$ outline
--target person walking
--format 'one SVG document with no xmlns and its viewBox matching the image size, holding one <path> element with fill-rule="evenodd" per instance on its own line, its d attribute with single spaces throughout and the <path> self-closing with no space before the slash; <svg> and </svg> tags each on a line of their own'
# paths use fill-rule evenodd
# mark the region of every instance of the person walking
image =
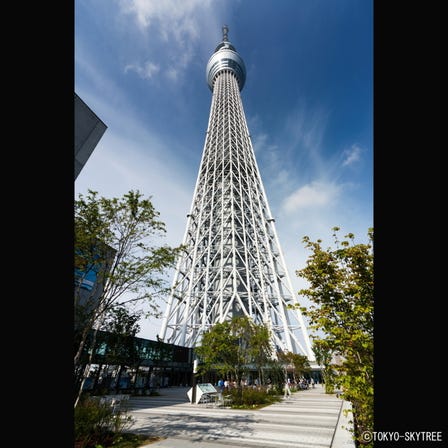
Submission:
<svg viewBox="0 0 448 448">
<path fill-rule="evenodd" d="M 286 380 L 285 378 L 284 391 L 284 398 L 291 396 L 290 384 L 290 380 L 288 377 Z"/>
</svg>

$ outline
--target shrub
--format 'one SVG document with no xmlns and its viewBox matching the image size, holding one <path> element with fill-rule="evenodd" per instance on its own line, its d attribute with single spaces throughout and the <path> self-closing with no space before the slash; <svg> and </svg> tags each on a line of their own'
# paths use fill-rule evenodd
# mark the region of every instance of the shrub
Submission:
<svg viewBox="0 0 448 448">
<path fill-rule="evenodd" d="M 106 401 L 99 400 L 92 397 L 87 397 L 78 403 L 74 412 L 74 421 L 75 443 L 76 448 L 94 448 L 99 445 L 102 446 L 111 446 L 115 441 L 120 439 L 122 433 L 132 425 L 133 418 L 127 414 L 126 410 L 116 410 Z"/>
<path fill-rule="evenodd" d="M 230 392 L 232 399 L 232 407 L 237 408 L 243 408 L 248 407 L 252 408 L 270 404 L 274 402 L 279 401 L 278 395 L 271 392 L 267 392 L 264 388 L 259 388 L 245 387 L 242 389 L 232 389 Z"/>
</svg>

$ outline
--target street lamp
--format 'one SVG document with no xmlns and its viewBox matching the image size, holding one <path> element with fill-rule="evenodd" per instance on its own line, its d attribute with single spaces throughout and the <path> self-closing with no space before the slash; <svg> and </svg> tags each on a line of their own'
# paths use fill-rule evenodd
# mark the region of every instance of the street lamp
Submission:
<svg viewBox="0 0 448 448">
<path fill-rule="evenodd" d="M 196 400 L 196 378 L 195 374 L 197 373 L 198 361 L 199 360 L 195 359 L 193 364 L 192 383 L 192 404 L 194 404 Z"/>
</svg>

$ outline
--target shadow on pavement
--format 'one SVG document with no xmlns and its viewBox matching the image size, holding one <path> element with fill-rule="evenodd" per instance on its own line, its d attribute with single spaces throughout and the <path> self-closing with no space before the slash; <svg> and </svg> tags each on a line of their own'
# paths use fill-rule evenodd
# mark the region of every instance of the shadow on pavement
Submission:
<svg viewBox="0 0 448 448">
<path fill-rule="evenodd" d="M 178 413 L 171 421 L 167 421 L 166 417 L 150 416 L 147 425 L 142 425 L 137 429 L 133 430 L 134 433 L 148 435 L 148 434 L 165 437 L 187 438 L 192 441 L 197 442 L 208 440 L 211 441 L 225 438 L 240 437 L 243 431 L 247 435 L 252 433 L 252 425 L 256 420 L 251 416 L 221 416 L 218 420 L 216 416 L 210 417 L 200 415 L 196 416 L 183 413 Z"/>
</svg>

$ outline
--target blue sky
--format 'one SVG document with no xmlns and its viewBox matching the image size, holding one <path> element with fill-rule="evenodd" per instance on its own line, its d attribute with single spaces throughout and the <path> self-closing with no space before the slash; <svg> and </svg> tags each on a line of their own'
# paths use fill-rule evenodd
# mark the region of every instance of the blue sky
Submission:
<svg viewBox="0 0 448 448">
<path fill-rule="evenodd" d="M 244 60 L 247 70 L 246 83 L 241 95 L 257 161 L 295 292 L 306 285 L 294 272 L 304 267 L 310 254 L 305 249 L 301 239 L 306 235 L 313 240 L 322 239 L 325 247 L 332 246 L 331 227 L 340 226 L 342 235 L 353 232 L 357 242 L 367 242 L 367 228 L 373 227 L 373 0 L 75 0 L 75 91 L 108 127 L 100 141 L 75 182 L 75 196 L 92 189 L 107 197 L 120 197 L 131 189 L 152 197 L 153 202 L 167 228 L 165 243 L 177 245 L 182 242 L 200 162 L 210 110 L 211 94 L 205 79 L 205 67 L 217 44 L 221 41 L 223 23 L 229 26 L 229 39 Z M 143 321 L 139 336 L 154 339 L 160 328 L 160 320 Z"/>
</svg>

